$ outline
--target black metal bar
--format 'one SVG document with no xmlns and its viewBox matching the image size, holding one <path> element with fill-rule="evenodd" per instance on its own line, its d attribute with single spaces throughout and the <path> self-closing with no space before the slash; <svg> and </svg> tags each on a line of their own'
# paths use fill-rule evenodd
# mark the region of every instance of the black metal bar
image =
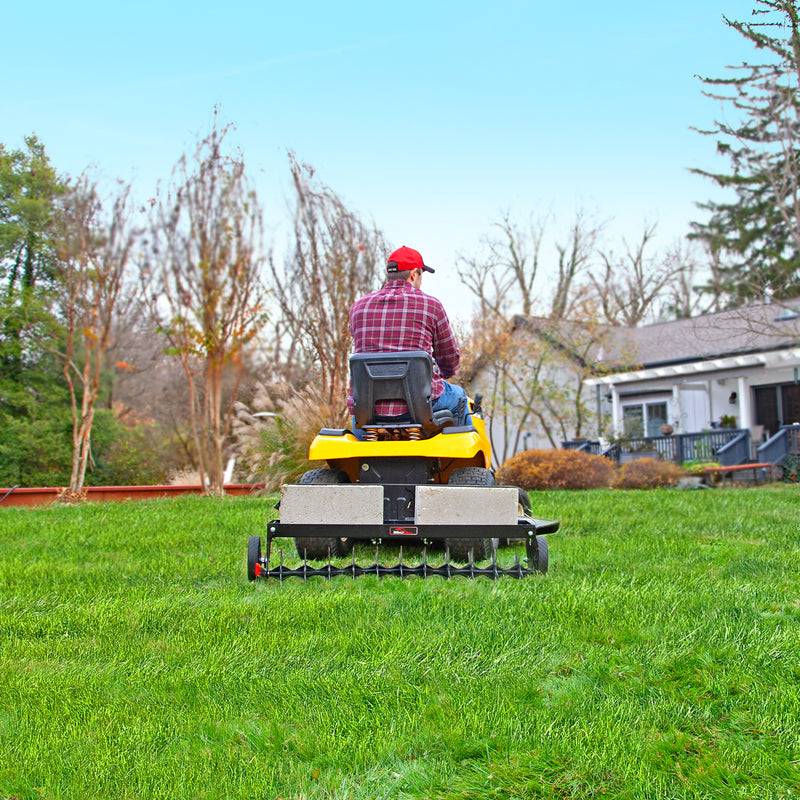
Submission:
<svg viewBox="0 0 800 800">
<path fill-rule="evenodd" d="M 381 540 L 397 542 L 407 541 L 416 542 L 423 540 L 438 540 L 450 538 L 517 538 L 553 533 L 559 529 L 559 521 L 536 518 L 521 517 L 516 525 L 476 525 L 470 526 L 448 525 L 406 525 L 388 524 L 375 525 L 321 524 L 283 524 L 276 520 L 269 522 L 267 528 L 268 540 L 279 537 L 346 537 L 361 540 Z M 399 527 L 414 530 L 413 535 L 403 535 L 393 534 L 392 530 Z"/>
</svg>

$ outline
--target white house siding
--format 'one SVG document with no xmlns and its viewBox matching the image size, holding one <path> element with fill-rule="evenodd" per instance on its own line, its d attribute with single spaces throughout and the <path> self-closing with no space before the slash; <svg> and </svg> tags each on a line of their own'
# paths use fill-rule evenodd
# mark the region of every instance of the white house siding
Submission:
<svg viewBox="0 0 800 800">
<path fill-rule="evenodd" d="M 612 426 L 619 435 L 624 431 L 625 408 L 634 405 L 645 405 L 668 397 L 669 421 L 677 432 L 695 433 L 720 425 L 722 416 L 734 416 L 736 428 L 749 428 L 756 439 L 761 437 L 761 429 L 756 423 L 754 388 L 793 383 L 800 363 L 800 349 L 772 353 L 755 354 L 747 358 L 752 362 L 739 367 L 732 358 L 717 360 L 721 369 L 714 371 L 714 362 L 696 362 L 663 369 L 644 369 L 634 373 L 622 373 L 588 381 L 602 385 L 617 398 Z"/>
</svg>

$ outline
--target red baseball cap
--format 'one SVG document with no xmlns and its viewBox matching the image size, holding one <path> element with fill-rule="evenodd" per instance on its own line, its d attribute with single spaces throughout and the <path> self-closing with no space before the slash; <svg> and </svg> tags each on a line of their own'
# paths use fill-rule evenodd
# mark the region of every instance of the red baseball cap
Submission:
<svg viewBox="0 0 800 800">
<path fill-rule="evenodd" d="M 420 269 L 432 273 L 436 271 L 432 268 L 425 265 L 421 255 L 418 251 L 408 247 L 402 246 L 389 255 L 387 262 L 387 273 L 393 275 L 403 271 L 410 271 L 416 269 Z"/>
</svg>

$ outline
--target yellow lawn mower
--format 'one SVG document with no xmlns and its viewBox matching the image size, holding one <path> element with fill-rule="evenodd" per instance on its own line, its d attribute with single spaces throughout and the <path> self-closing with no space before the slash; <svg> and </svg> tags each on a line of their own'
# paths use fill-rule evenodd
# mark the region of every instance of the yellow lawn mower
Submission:
<svg viewBox="0 0 800 800">
<path fill-rule="evenodd" d="M 356 354 L 350 358 L 355 425 L 363 439 L 344 429 L 322 429 L 310 445 L 309 460 L 327 462 L 327 468 L 308 470 L 297 483 L 282 486 L 278 519 L 269 521 L 263 553 L 261 536 L 251 536 L 248 545 L 248 579 L 384 575 L 521 577 L 548 571 L 548 545 L 544 535 L 558 531 L 559 522 L 533 517 L 527 493 L 515 487 L 497 486 L 491 467 L 491 449 L 482 417 L 480 394 L 458 413 L 431 410 L 432 358 L 426 351 Z M 334 566 L 360 542 L 401 544 L 400 561 L 395 565 L 356 565 L 354 554 L 345 565 Z M 281 537 L 293 538 L 302 564 L 293 568 L 271 560 L 272 540 Z M 524 541 L 527 554 L 522 564 L 516 555 L 513 566 L 499 567 L 496 556 L 499 542 Z M 409 412 L 401 417 L 384 418 L 375 414 L 376 403 L 386 400 L 403 401 Z M 422 547 L 422 562 L 414 566 L 402 563 L 403 545 Z M 435 566 L 427 562 L 427 549 L 444 551 L 444 563 Z"/>
</svg>

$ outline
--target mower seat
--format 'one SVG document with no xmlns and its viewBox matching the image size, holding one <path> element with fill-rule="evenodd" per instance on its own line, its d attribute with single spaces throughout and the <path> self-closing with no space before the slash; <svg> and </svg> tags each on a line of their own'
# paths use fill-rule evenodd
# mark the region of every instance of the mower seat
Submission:
<svg viewBox="0 0 800 800">
<path fill-rule="evenodd" d="M 364 353 L 354 354 L 350 359 L 350 367 L 356 428 L 368 430 L 387 429 L 406 429 L 412 438 L 427 438 L 440 432 L 443 428 L 455 424 L 451 410 L 433 411 L 431 401 L 433 364 L 431 356 L 426 351 L 403 351 L 399 352 Z M 376 403 L 383 400 L 404 402 L 408 409 L 407 414 L 397 417 L 379 416 L 375 411 Z"/>
</svg>

